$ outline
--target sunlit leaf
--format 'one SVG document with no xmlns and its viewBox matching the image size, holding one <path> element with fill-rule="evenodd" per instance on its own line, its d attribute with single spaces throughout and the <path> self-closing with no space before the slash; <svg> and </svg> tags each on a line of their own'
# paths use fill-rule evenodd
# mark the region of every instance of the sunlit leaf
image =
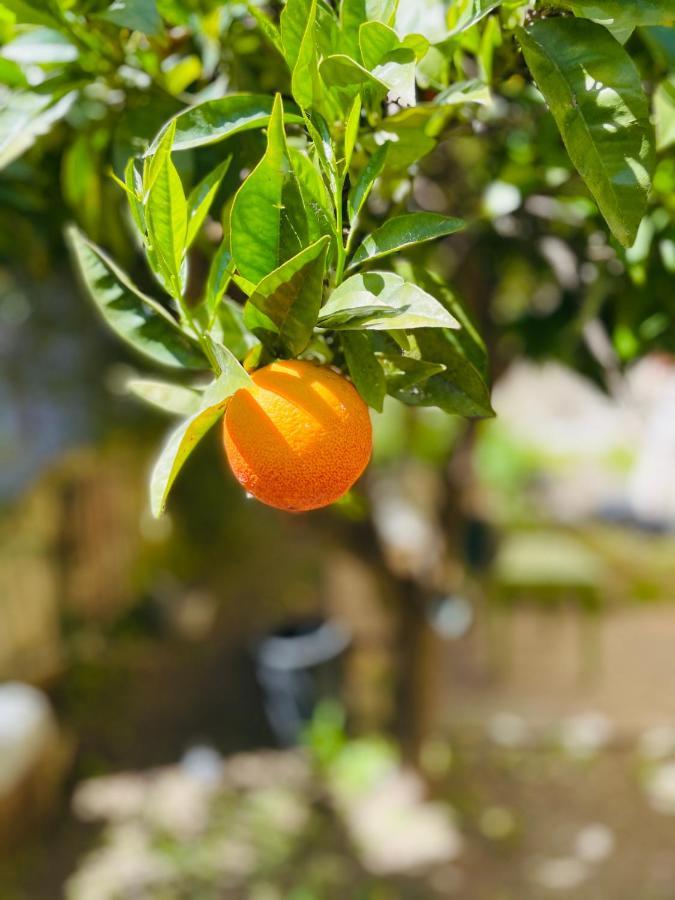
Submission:
<svg viewBox="0 0 675 900">
<path fill-rule="evenodd" d="M 462 220 L 433 213 L 419 212 L 395 217 L 387 221 L 378 229 L 364 239 L 348 265 L 349 269 L 407 247 L 454 233 L 465 226 Z"/>
<path fill-rule="evenodd" d="M 460 325 L 438 300 L 418 286 L 391 272 L 370 272 L 350 277 L 335 289 L 321 309 L 319 323 L 322 327 L 337 330 L 361 328 L 377 330 L 429 328 L 440 327 L 457 329 Z"/>
<path fill-rule="evenodd" d="M 636 26 L 671 26 L 675 24 L 675 0 L 557 0 L 558 5 L 571 9 L 578 16 L 596 21 L 606 26 L 632 28 Z"/>
<path fill-rule="evenodd" d="M 136 350 L 158 363 L 173 367 L 203 369 L 208 366 L 200 350 L 193 340 L 183 333 L 179 325 L 166 310 L 153 300 L 140 292 L 120 269 L 97 247 L 88 240 L 78 229 L 71 227 L 67 233 L 68 242 L 83 282 L 96 306 L 112 330 Z"/>
<path fill-rule="evenodd" d="M 675 76 L 671 76 L 670 79 L 665 80 L 659 85 L 654 93 L 653 103 L 656 137 L 656 149 L 662 151 L 675 144 Z"/>
<path fill-rule="evenodd" d="M 369 159 L 367 163 L 355 184 L 349 198 L 349 214 L 352 219 L 359 214 L 372 188 L 375 181 L 382 171 L 387 154 L 388 144 L 383 144 L 377 148 Z"/>
<path fill-rule="evenodd" d="M 148 226 L 153 247 L 160 256 L 170 275 L 173 295 L 177 297 L 182 294 L 181 279 L 181 268 L 186 245 L 187 229 L 187 204 L 181 180 L 169 154 L 156 177 L 147 202 Z"/>
<path fill-rule="evenodd" d="M 629 56 L 603 26 L 584 20 L 564 16 L 534 22 L 526 29 L 518 29 L 518 35 L 527 63 L 555 119 L 570 157 L 585 181 L 616 238 L 627 247 L 632 243 L 645 210 L 653 165 L 653 132 L 649 122 L 649 110 L 637 69 Z"/>
<path fill-rule="evenodd" d="M 207 101 L 190 108 L 174 117 L 175 135 L 173 142 L 173 150 L 178 151 L 212 144 L 244 131 L 264 127 L 268 124 L 274 101 L 272 97 L 262 95 L 244 94 L 231 94 L 221 98 Z M 146 155 L 153 155 L 168 126 L 167 124 L 154 140 Z M 286 111 L 285 122 L 302 124 L 302 117 L 295 112 Z"/>
<path fill-rule="evenodd" d="M 274 111 L 269 123 L 267 148 L 264 157 L 236 193 L 231 212 L 231 251 L 238 270 L 248 280 L 257 283 L 281 264 L 301 251 L 307 245 L 308 231 L 307 215 L 287 149 L 283 123 L 283 109 L 280 96 L 276 96 Z"/>
<path fill-rule="evenodd" d="M 231 157 L 229 157 L 210 172 L 197 184 L 188 197 L 187 206 L 188 219 L 186 245 L 189 247 L 198 233 L 211 206 L 219 187 L 231 161 Z"/>
<path fill-rule="evenodd" d="M 151 405 L 169 414 L 183 416 L 193 415 L 199 408 L 202 397 L 201 392 L 173 383 L 147 379 L 131 378 L 126 382 L 126 387 L 129 392 Z"/>
<path fill-rule="evenodd" d="M 150 502 L 152 514 L 156 517 L 160 517 L 165 510 L 169 493 L 177 476 L 191 453 L 199 442 L 224 413 L 229 397 L 239 389 L 246 386 L 237 373 L 225 372 L 205 391 L 199 410 L 183 422 L 178 427 L 169 437 L 152 471 L 150 482 Z"/>
</svg>

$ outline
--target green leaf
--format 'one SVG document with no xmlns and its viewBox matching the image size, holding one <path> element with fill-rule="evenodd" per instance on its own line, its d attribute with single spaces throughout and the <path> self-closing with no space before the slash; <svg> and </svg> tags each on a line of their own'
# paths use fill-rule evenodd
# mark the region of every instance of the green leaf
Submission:
<svg viewBox="0 0 675 900">
<path fill-rule="evenodd" d="M 378 147 L 369 159 L 357 181 L 349 197 L 349 211 L 350 219 L 354 219 L 360 212 L 369 195 L 375 181 L 382 171 L 386 160 L 388 144 L 386 143 Z"/>
<path fill-rule="evenodd" d="M 361 112 L 361 98 L 358 94 L 352 105 L 345 124 L 344 145 L 344 157 L 343 170 L 347 172 L 350 166 L 353 153 L 358 136 Z"/>
<path fill-rule="evenodd" d="M 488 357 L 485 345 L 474 323 L 451 290 L 442 281 L 436 274 L 415 265 L 412 269 L 413 280 L 437 298 L 462 326 L 458 330 L 446 331 L 446 338 L 477 370 L 483 378 L 487 380 L 488 370 Z"/>
<path fill-rule="evenodd" d="M 205 295 L 205 302 L 208 313 L 209 323 L 213 320 L 216 311 L 231 279 L 234 267 L 227 240 L 223 240 L 213 257 L 209 270 Z"/>
<path fill-rule="evenodd" d="M 276 335 L 274 351 L 293 357 L 299 355 L 310 341 L 318 316 L 321 304 L 326 256 L 329 238 L 324 236 L 264 278 L 256 287 L 247 304 L 262 312 L 274 325 Z"/>
<path fill-rule="evenodd" d="M 288 0 L 281 14 L 280 25 L 281 40 L 285 58 L 291 72 L 295 68 L 308 21 L 312 15 L 312 9 L 315 5 L 314 0 Z"/>
<path fill-rule="evenodd" d="M 231 393 L 240 388 L 251 388 L 253 384 L 251 377 L 235 357 L 231 350 L 207 334 L 206 339 L 212 357 L 217 365 L 219 378 L 225 378 L 232 389 Z"/>
<path fill-rule="evenodd" d="M 142 354 L 163 365 L 182 368 L 206 369 L 207 365 L 201 352 L 192 339 L 182 332 L 178 324 L 164 308 L 138 290 L 127 277 L 98 247 L 93 244 L 74 226 L 67 230 L 67 240 L 85 287 L 109 326 L 121 338 Z"/>
<path fill-rule="evenodd" d="M 58 28 L 61 24 L 59 16 L 49 10 L 49 5 L 42 0 L 3 0 L 3 6 L 10 11 L 16 16 L 17 24 L 41 25 Z"/>
<path fill-rule="evenodd" d="M 355 96 L 358 91 L 369 89 L 376 98 L 383 98 L 388 90 L 388 86 L 351 58 L 343 54 L 333 54 L 322 59 L 319 68 L 321 76 L 326 84 L 332 89 L 337 91 L 344 90 L 350 98 Z"/>
<path fill-rule="evenodd" d="M 387 391 L 394 396 L 399 392 L 426 381 L 432 376 L 443 372 L 446 368 L 444 364 L 431 362 L 397 354 L 380 354 L 379 358 L 385 375 Z"/>
<path fill-rule="evenodd" d="M 199 391 L 173 383 L 147 379 L 132 378 L 127 381 L 126 386 L 127 390 L 147 403 L 165 412 L 173 415 L 188 416 L 194 414 L 199 408 L 202 396 Z"/>
<path fill-rule="evenodd" d="M 340 339 L 349 373 L 359 394 L 368 405 L 381 413 L 387 388 L 383 369 L 374 353 L 368 335 L 361 331 L 346 331 L 341 334 Z"/>
<path fill-rule="evenodd" d="M 308 240 L 313 242 L 325 234 L 334 235 L 335 229 L 331 203 L 325 183 L 312 159 L 306 153 L 289 146 L 288 151 L 303 203 L 307 214 Z"/>
<path fill-rule="evenodd" d="M 608 27 L 629 28 L 637 26 L 672 26 L 675 22 L 675 0 L 558 0 L 558 4 L 572 10 L 578 16 L 595 21 Z"/>
<path fill-rule="evenodd" d="M 489 86 L 477 79 L 471 79 L 467 81 L 456 82 L 441 92 L 434 98 L 433 103 L 426 107 L 432 114 L 435 107 L 462 105 L 468 103 L 473 103 L 481 105 L 487 105 L 491 103 L 492 99 Z"/>
<path fill-rule="evenodd" d="M 433 213 L 419 212 L 404 215 L 390 219 L 363 241 L 349 263 L 349 269 L 407 247 L 454 233 L 465 226 L 463 220 Z"/>
<path fill-rule="evenodd" d="M 162 31 L 162 22 L 158 12 L 155 0 L 114 0 L 104 12 L 98 14 L 96 18 L 101 19 L 121 27 L 134 31 L 138 31 L 150 36 L 158 36 Z"/>
<path fill-rule="evenodd" d="M 250 350 L 259 343 L 253 334 L 249 331 L 244 322 L 243 309 L 239 304 L 226 297 L 218 307 L 216 323 L 213 330 L 214 337 L 218 336 L 219 341 L 231 351 L 237 359 L 241 360 L 245 358 Z"/>
<path fill-rule="evenodd" d="M 361 328 L 376 330 L 430 328 L 438 327 L 459 328 L 459 323 L 435 298 L 416 285 L 391 272 L 370 272 L 350 277 L 335 289 L 321 310 L 318 323 L 321 327 L 336 330 Z"/>
<path fill-rule="evenodd" d="M 267 148 L 262 160 L 245 181 L 235 196 L 231 212 L 231 251 L 238 270 L 248 280 L 257 283 L 281 264 L 301 251 L 307 245 L 308 233 L 307 216 L 302 197 L 288 153 L 283 123 L 283 107 L 278 94 L 268 130 Z"/>
<path fill-rule="evenodd" d="M 0 169 L 4 168 L 20 156 L 33 145 L 37 138 L 49 132 L 54 124 L 62 119 L 69 111 L 77 96 L 77 92 L 73 91 L 59 98 L 44 94 L 28 92 L 11 93 L 3 98 L 3 104 L 0 110 Z"/>
<path fill-rule="evenodd" d="M 647 103 L 635 64 L 604 27 L 585 20 L 561 17 L 539 21 L 517 32 L 527 63 L 555 119 L 570 157 L 589 188 L 616 238 L 625 246 L 631 246 L 646 207 L 653 161 L 653 140 Z"/>
<path fill-rule="evenodd" d="M 314 108 L 323 97 L 324 89 L 319 76 L 317 44 L 315 37 L 317 0 L 312 0 L 306 22 L 305 28 L 295 63 L 292 69 L 291 90 L 293 97 L 301 108 L 308 110 Z"/>
<path fill-rule="evenodd" d="M 153 248 L 161 258 L 170 276 L 171 293 L 176 297 L 182 296 L 181 269 L 186 245 L 187 231 L 187 204 L 181 180 L 169 154 L 167 155 L 151 189 L 147 204 L 148 228 Z"/>
<path fill-rule="evenodd" d="M 165 126 L 155 139 L 145 155 L 153 155 L 171 123 L 175 123 L 175 137 L 173 143 L 173 151 L 179 151 L 212 144 L 244 131 L 263 127 L 268 124 L 274 101 L 270 96 L 247 94 L 230 94 L 223 98 L 205 101 L 180 113 Z M 284 120 L 288 123 L 302 124 L 302 117 L 295 112 L 286 112 Z"/>
<path fill-rule="evenodd" d="M 283 46 L 281 38 L 280 30 L 264 12 L 252 3 L 246 4 L 249 14 L 254 18 L 263 34 L 283 56 Z"/>
<path fill-rule="evenodd" d="M 150 502 L 152 514 L 157 518 L 165 511 L 168 496 L 175 479 L 189 456 L 197 444 L 217 421 L 222 417 L 229 397 L 239 389 L 246 386 L 237 371 L 232 372 L 226 371 L 205 390 L 199 410 L 183 422 L 178 427 L 169 437 L 152 471 L 150 482 Z M 244 371 L 237 362 L 238 368 Z"/>
<path fill-rule="evenodd" d="M 144 197 L 146 200 L 150 192 L 159 173 L 164 166 L 172 151 L 176 130 L 176 120 L 172 119 L 168 124 L 160 133 L 161 137 L 156 143 L 152 152 L 148 151 L 145 156 L 143 162 L 143 189 Z"/>
<path fill-rule="evenodd" d="M 233 157 L 228 157 L 201 180 L 190 193 L 187 203 L 188 224 L 187 228 L 186 247 L 190 246 L 197 235 L 211 206 L 219 187 Z"/>
<path fill-rule="evenodd" d="M 675 75 L 660 83 L 654 93 L 653 102 L 656 136 L 656 149 L 661 152 L 675 144 Z"/>
<path fill-rule="evenodd" d="M 465 31 L 474 25 L 492 11 L 501 5 L 504 0 L 463 0 L 465 2 L 456 4 L 450 15 L 450 28 L 448 33 L 448 37 L 452 37 Z M 454 13 L 454 9 L 459 10 Z"/>
<path fill-rule="evenodd" d="M 424 384 L 416 384 L 396 390 L 394 395 L 404 403 L 414 406 L 436 406 L 446 412 L 467 417 L 489 417 L 494 415 L 490 401 L 489 389 L 480 373 L 448 339 L 451 333 L 441 329 L 421 329 L 415 333 L 418 349 L 423 360 L 428 363 L 438 363 L 445 367 L 444 371 L 428 378 Z"/>
<path fill-rule="evenodd" d="M 145 220 L 145 213 L 142 201 L 143 187 L 142 181 L 136 168 L 134 157 L 130 157 L 125 168 L 125 188 L 132 217 L 140 235 L 145 236 L 146 227 Z"/>
<path fill-rule="evenodd" d="M 386 56 L 394 50 L 399 49 L 403 46 L 396 32 L 391 28 L 376 20 L 364 22 L 359 29 L 358 38 L 361 55 L 361 60 L 366 68 L 371 70 L 381 63 Z"/>
<path fill-rule="evenodd" d="M 373 21 L 393 27 L 398 0 L 342 0 L 340 7 L 340 49 L 356 61 L 362 62 L 359 44 L 359 29 L 365 23 Z"/>
</svg>

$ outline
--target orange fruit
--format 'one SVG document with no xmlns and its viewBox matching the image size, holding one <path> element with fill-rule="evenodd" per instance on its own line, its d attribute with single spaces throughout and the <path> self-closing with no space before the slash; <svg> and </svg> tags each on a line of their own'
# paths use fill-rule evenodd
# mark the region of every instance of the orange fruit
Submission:
<svg viewBox="0 0 675 900">
<path fill-rule="evenodd" d="M 290 511 L 305 511 L 325 506 L 339 499 L 355 482 L 368 464 L 372 448 L 372 429 L 367 407 L 351 383 L 330 368 L 299 360 L 285 360 L 274 362 L 252 373 L 253 388 L 238 390 L 229 401 L 224 418 L 224 446 L 229 463 L 236 478 L 249 493 L 267 505 Z"/>
</svg>

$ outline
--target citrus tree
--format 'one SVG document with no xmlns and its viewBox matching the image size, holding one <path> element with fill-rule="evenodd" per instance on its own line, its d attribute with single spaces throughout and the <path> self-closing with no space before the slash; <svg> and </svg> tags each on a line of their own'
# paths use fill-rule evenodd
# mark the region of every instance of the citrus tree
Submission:
<svg viewBox="0 0 675 900">
<path fill-rule="evenodd" d="M 472 228 L 456 216 L 409 208 L 410 173 L 455 129 L 481 133 L 500 112 L 485 109 L 496 94 L 505 105 L 518 94 L 534 105 L 545 129 L 554 121 L 570 164 L 576 168 L 617 245 L 633 251 L 648 207 L 657 150 L 664 155 L 675 141 L 672 70 L 675 0 L 561 0 L 543 3 L 514 0 L 429 0 L 415 4 L 397 0 L 290 0 L 282 7 L 225 3 L 228 29 L 252 28 L 269 46 L 252 90 L 233 92 L 204 66 L 205 53 L 171 56 L 166 49 L 181 36 L 179 21 L 208 36 L 209 16 L 224 14 L 221 5 L 143 0 L 92 2 L 8 0 L 15 45 L 41 29 L 60 47 L 39 92 L 32 89 L 15 51 L 5 58 L 5 77 L 14 79 L 1 148 L 8 162 L 80 102 L 93 81 L 127 96 L 126 107 L 141 104 L 144 91 L 155 91 L 179 109 L 148 139 L 140 127 L 112 173 L 127 198 L 135 238 L 155 279 L 157 294 L 150 298 L 90 237 L 106 238 L 100 219 L 69 230 L 69 245 L 84 283 L 111 328 L 149 361 L 177 376 L 136 379 L 129 386 L 136 395 L 182 418 L 155 464 L 150 487 L 152 509 L 161 515 L 174 480 L 199 439 L 224 415 L 225 446 L 235 474 L 249 491 L 267 503 L 293 510 L 318 507 L 340 497 L 362 472 L 370 452 L 370 426 L 364 404 L 381 411 L 386 394 L 409 406 L 432 406 L 463 417 L 489 417 L 488 357 L 478 330 L 445 281 L 422 265 L 414 247 Z M 671 227 L 672 197 L 663 197 L 661 220 L 651 217 L 652 231 Z M 197 180 L 182 161 L 197 151 L 208 161 Z M 83 157 L 79 136 L 68 150 L 75 184 Z M 645 47 L 655 62 L 646 81 L 639 69 Z M 203 254 L 211 258 L 204 277 L 195 264 Z M 261 73 L 279 73 L 273 86 Z"/>
</svg>

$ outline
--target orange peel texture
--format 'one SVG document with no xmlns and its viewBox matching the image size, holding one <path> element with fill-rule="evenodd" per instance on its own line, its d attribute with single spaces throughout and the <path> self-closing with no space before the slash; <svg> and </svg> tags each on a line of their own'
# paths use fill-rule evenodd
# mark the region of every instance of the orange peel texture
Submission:
<svg viewBox="0 0 675 900">
<path fill-rule="evenodd" d="M 304 511 L 323 507 L 337 500 L 346 493 L 366 468 L 372 451 L 372 428 L 367 407 L 351 383 L 329 368 L 300 360 L 277 361 L 252 373 L 253 389 L 239 389 L 230 399 L 223 421 L 224 446 L 229 463 L 236 478 L 249 493 L 265 504 L 288 511 Z"/>
</svg>

